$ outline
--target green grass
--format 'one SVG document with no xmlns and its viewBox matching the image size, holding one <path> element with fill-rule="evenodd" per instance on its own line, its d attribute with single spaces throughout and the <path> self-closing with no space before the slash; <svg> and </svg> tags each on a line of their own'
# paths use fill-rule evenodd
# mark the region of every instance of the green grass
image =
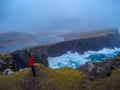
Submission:
<svg viewBox="0 0 120 90">
<path fill-rule="evenodd" d="M 111 76 L 106 78 L 96 78 L 92 76 L 89 76 L 80 71 L 76 70 L 66 67 L 57 69 L 53 69 L 45 67 L 43 65 L 39 65 L 36 67 L 37 73 L 37 77 L 33 77 L 30 71 L 30 69 L 25 70 L 21 72 L 16 72 L 10 75 L 0 75 L 0 90 L 119 90 L 120 86 L 120 69 L 113 70 Z"/>
<path fill-rule="evenodd" d="M 85 74 L 82 73 L 82 72 L 75 70 L 72 69 L 67 67 L 62 68 L 58 69 L 54 69 L 54 70 L 49 68 L 43 67 L 44 68 L 40 68 L 40 72 L 42 73 L 44 77 L 41 78 L 39 84 L 40 87 L 41 85 L 41 89 L 39 90 L 77 90 L 79 84 L 78 84 L 80 80 Z"/>
<path fill-rule="evenodd" d="M 0 75 L 0 90 L 21 90 L 21 88 L 19 82 L 23 77 L 23 76 L 27 74 L 30 70 L 28 69 L 29 70 L 25 70 L 21 72 L 18 71 L 12 74 L 8 75 Z"/>
<path fill-rule="evenodd" d="M 84 88 L 84 89 L 81 90 L 120 90 L 120 69 L 116 69 L 118 70 L 113 70 L 111 76 L 106 78 L 94 78 L 93 76 L 93 81 L 86 80 L 84 83 L 85 84 L 80 85 L 85 87 Z M 81 87 L 78 89 L 80 90 Z"/>
<path fill-rule="evenodd" d="M 8 54 L 10 53 L 1 53 L 0 51 L 0 59 L 4 59 L 13 58 Z"/>
<path fill-rule="evenodd" d="M 120 59 L 120 54 L 118 54 L 118 55 L 113 58 Z"/>
<path fill-rule="evenodd" d="M 81 78 L 84 74 L 82 72 L 66 67 L 58 69 L 53 69 L 42 66 L 44 65 L 40 65 L 36 68 L 38 68 L 37 75 L 37 77 L 33 77 L 30 72 L 30 69 L 26 70 L 22 72 L 16 72 L 10 75 L 0 75 L 0 90 L 20 90 L 25 88 L 22 88 L 20 82 L 23 81 L 25 82 L 22 82 L 22 85 L 26 85 L 22 87 L 28 88 L 30 89 L 29 90 L 34 90 L 32 89 L 37 90 L 77 90 L 79 84 L 78 83 Z M 29 82 L 30 83 L 32 82 L 31 86 L 32 85 L 34 85 L 30 88 L 28 87 L 31 87 L 30 86 Z M 28 73 L 28 77 L 27 75 Z M 23 79 L 24 77 L 24 81 Z"/>
</svg>

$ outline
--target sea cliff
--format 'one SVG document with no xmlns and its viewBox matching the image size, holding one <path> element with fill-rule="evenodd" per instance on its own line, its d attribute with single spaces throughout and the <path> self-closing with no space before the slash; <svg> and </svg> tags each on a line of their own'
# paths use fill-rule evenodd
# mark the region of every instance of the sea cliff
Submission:
<svg viewBox="0 0 120 90">
<path fill-rule="evenodd" d="M 114 31 L 113 29 L 111 30 L 104 31 L 92 33 L 89 37 L 79 37 L 66 40 L 61 42 L 49 44 L 43 45 L 41 46 L 29 47 L 19 50 L 15 51 L 11 53 L 12 56 L 19 68 L 23 68 L 28 67 L 27 59 L 28 53 L 31 53 L 33 57 L 34 58 L 36 63 L 41 63 L 46 66 L 49 66 L 48 61 L 48 57 L 52 57 L 59 56 L 67 52 L 68 51 L 82 53 L 86 52 L 84 51 L 92 50 L 96 51 L 101 49 L 105 47 L 105 48 L 109 48 L 120 47 L 120 36 L 119 32 L 115 29 Z"/>
</svg>

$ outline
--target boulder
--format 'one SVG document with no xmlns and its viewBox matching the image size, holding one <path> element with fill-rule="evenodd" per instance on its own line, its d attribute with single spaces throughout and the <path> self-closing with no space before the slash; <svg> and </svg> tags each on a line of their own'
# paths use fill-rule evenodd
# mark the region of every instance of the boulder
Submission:
<svg viewBox="0 0 120 90">
<path fill-rule="evenodd" d="M 113 69 L 120 68 L 120 59 L 112 58 L 114 59 L 106 59 L 101 62 L 87 62 L 86 64 L 82 65 L 77 69 L 80 70 L 90 75 L 94 75 L 93 76 L 101 78 L 106 77 L 111 75 L 111 72 Z"/>
<path fill-rule="evenodd" d="M 18 69 L 12 57 L 8 54 L 0 54 L 0 74 L 9 74 L 11 70 L 11 73 L 13 71 L 17 71 Z"/>
<path fill-rule="evenodd" d="M 11 55 L 13 58 L 19 69 L 21 69 L 29 67 L 27 59 L 28 58 L 28 54 L 31 54 L 35 61 L 35 63 L 39 63 L 43 64 L 43 65 L 48 67 L 49 65 L 48 66 L 48 61 L 47 56 L 48 58 L 47 52 L 47 48 L 43 46 L 44 47 L 40 46 L 35 46 L 37 47 L 30 48 L 26 48 L 12 52 Z"/>
<path fill-rule="evenodd" d="M 5 69 L 3 73 L 4 75 L 8 75 L 14 73 L 12 72 L 15 72 L 10 69 Z"/>
</svg>

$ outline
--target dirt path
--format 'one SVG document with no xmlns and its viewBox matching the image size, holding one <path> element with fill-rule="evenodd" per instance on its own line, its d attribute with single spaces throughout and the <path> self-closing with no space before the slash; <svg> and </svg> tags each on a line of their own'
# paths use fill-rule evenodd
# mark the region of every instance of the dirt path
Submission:
<svg viewBox="0 0 120 90">
<path fill-rule="evenodd" d="M 28 74 L 24 76 L 20 82 L 20 86 L 21 86 L 23 90 L 34 90 L 35 89 L 36 90 L 36 84 L 37 86 L 40 81 L 40 77 L 41 79 L 44 75 L 43 76 L 41 72 L 40 74 L 40 69 L 39 71 L 38 67 L 35 66 L 36 74 L 38 76 L 34 77 L 32 74 L 32 72 L 29 72 Z M 40 90 L 40 86 L 39 89 Z"/>
</svg>

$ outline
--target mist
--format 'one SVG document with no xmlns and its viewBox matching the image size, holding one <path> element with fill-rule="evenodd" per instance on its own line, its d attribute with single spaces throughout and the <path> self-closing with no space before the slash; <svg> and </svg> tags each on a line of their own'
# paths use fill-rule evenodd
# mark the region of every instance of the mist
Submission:
<svg viewBox="0 0 120 90">
<path fill-rule="evenodd" d="M 97 30 L 105 28 L 118 28 L 120 31 L 120 1 L 118 0 L 0 0 L 0 33 L 5 32 L 19 31 L 32 33 L 36 34 L 40 33 L 53 34 L 66 33 L 73 32 L 81 32 L 86 31 Z"/>
</svg>

